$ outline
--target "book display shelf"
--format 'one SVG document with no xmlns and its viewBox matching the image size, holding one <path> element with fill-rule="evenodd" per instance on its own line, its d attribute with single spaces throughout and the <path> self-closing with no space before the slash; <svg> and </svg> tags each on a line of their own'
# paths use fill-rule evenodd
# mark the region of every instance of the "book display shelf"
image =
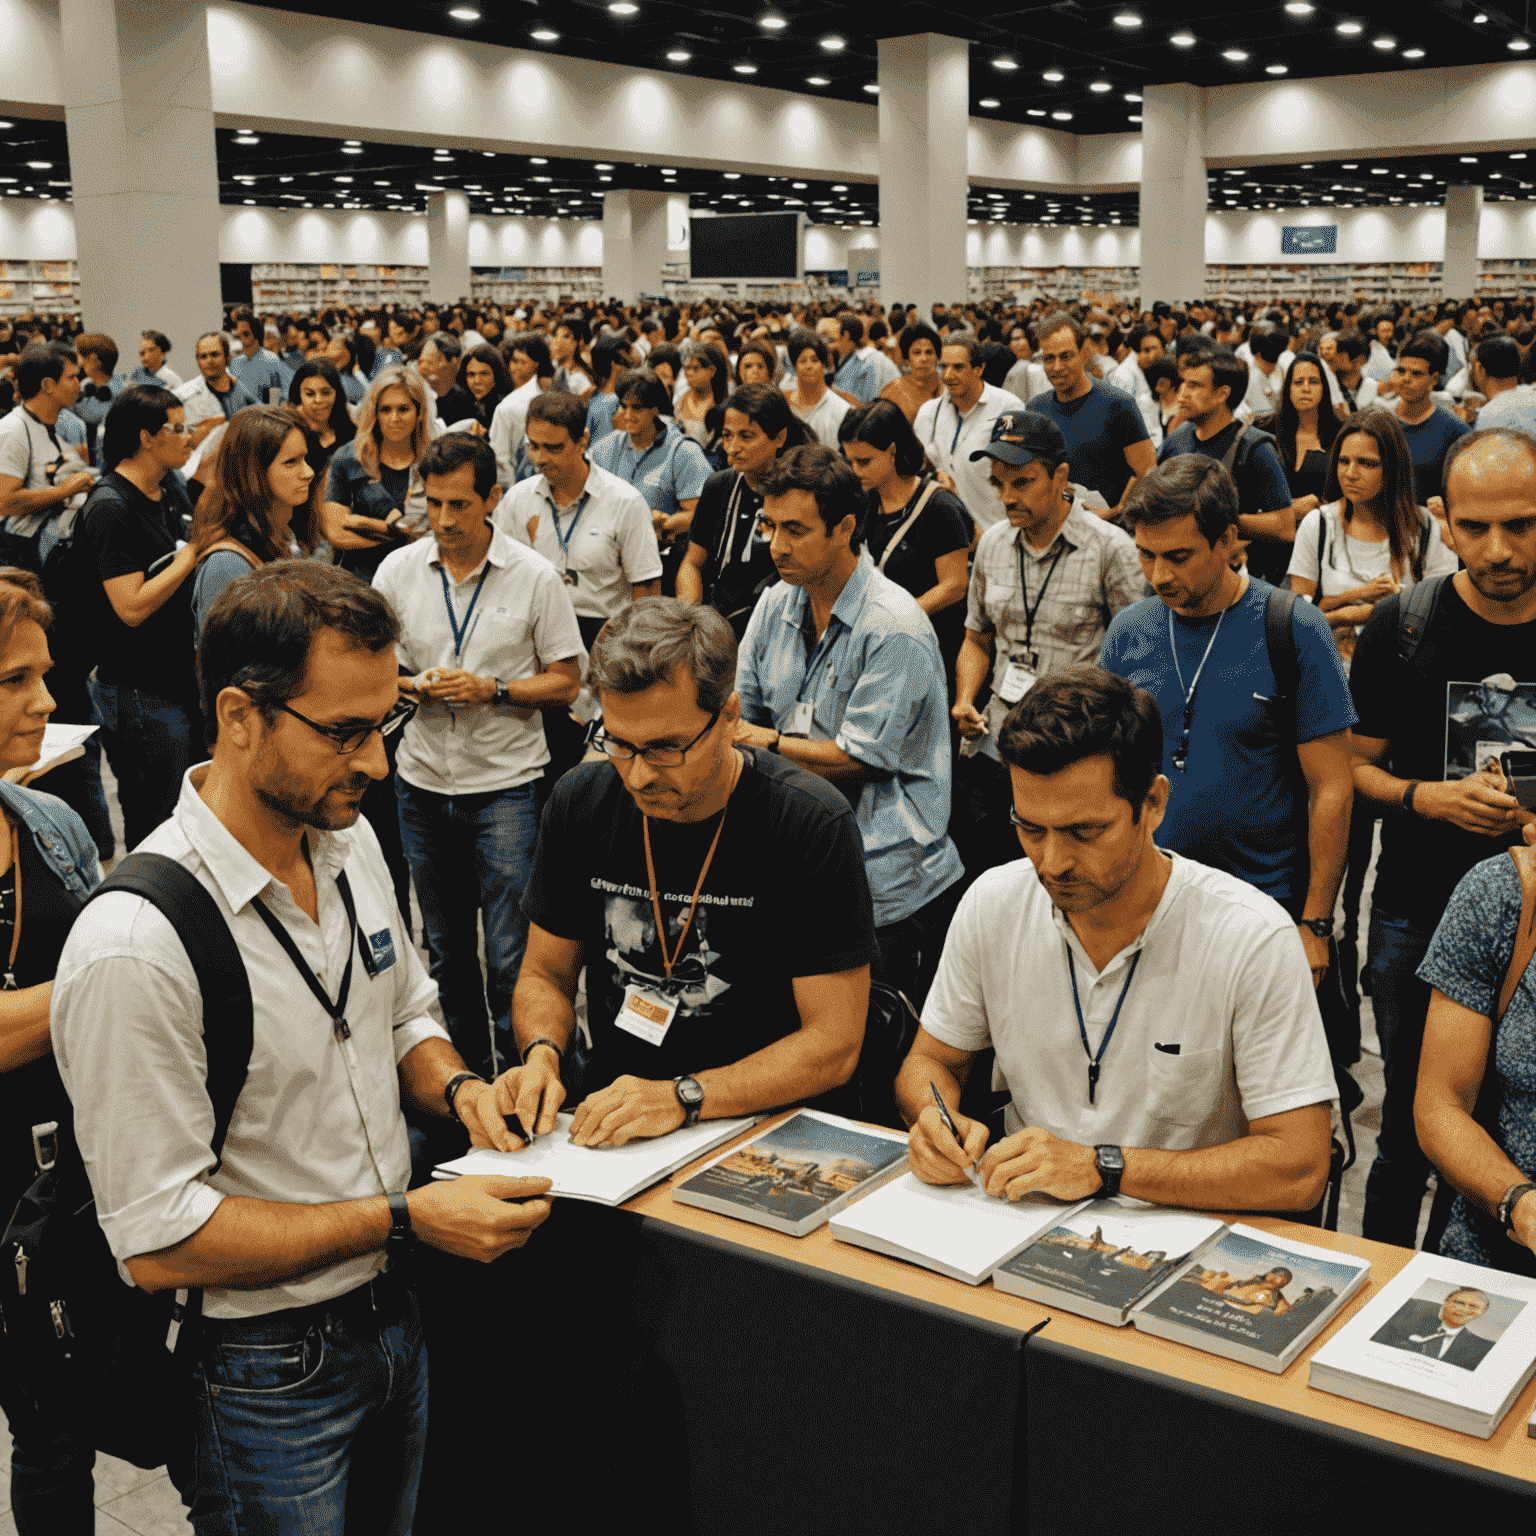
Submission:
<svg viewBox="0 0 1536 1536">
<path fill-rule="evenodd" d="M 73 314 L 79 312 L 81 305 L 77 263 L 68 259 L 51 260 L 0 260 L 0 315 L 49 314 Z"/>
</svg>

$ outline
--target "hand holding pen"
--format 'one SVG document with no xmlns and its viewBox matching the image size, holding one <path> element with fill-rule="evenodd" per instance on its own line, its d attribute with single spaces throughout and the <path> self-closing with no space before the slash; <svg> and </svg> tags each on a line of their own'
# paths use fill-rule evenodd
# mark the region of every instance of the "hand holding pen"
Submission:
<svg viewBox="0 0 1536 1536">
<path fill-rule="evenodd" d="M 976 1166 L 989 1137 L 986 1128 L 980 1121 L 968 1121 L 963 1134 L 935 1084 L 929 1083 L 936 1107 L 936 1113 L 932 1115 L 925 1109 L 913 1127 L 909 1141 L 912 1171 L 924 1182 L 941 1185 L 958 1183 L 962 1174 L 979 1188 L 985 1188 Z"/>
</svg>

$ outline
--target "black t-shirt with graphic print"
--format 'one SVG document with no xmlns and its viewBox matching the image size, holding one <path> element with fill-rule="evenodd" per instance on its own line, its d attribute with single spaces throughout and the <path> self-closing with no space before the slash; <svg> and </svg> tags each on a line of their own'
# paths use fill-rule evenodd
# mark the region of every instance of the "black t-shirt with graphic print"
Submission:
<svg viewBox="0 0 1536 1536">
<path fill-rule="evenodd" d="M 614 1022 L 629 982 L 659 987 L 665 978 L 649 891 L 641 812 L 610 762 L 581 764 L 557 782 L 545 811 L 535 864 L 522 902 L 525 916 L 549 933 L 584 943 L 589 1026 L 594 1044 L 582 1093 L 590 1093 L 627 1074 L 658 1081 L 737 1062 L 801 1027 L 792 987 L 794 978 L 856 969 L 875 958 L 873 915 L 859 832 L 847 800 L 826 782 L 767 751 L 742 749 L 746 764 L 729 804 L 724 829 L 673 974 L 680 987 L 678 1013 L 660 1047 L 620 1029 Z M 651 820 L 651 839 L 669 952 L 675 944 L 720 817 L 694 823 Z"/>
</svg>

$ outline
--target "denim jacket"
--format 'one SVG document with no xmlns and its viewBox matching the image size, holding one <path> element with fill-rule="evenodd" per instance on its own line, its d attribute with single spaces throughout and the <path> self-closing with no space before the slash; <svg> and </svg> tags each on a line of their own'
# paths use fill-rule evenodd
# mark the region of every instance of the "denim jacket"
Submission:
<svg viewBox="0 0 1536 1536">
<path fill-rule="evenodd" d="M 102 876 L 95 844 L 77 813 L 57 797 L 0 779 L 0 804 L 31 832 L 38 852 L 70 892 L 83 900 L 100 883 Z"/>
</svg>

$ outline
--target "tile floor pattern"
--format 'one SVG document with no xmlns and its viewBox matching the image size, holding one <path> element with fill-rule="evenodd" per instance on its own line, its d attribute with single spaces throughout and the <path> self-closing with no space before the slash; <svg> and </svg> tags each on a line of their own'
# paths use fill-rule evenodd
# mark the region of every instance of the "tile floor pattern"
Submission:
<svg viewBox="0 0 1536 1536">
<path fill-rule="evenodd" d="M 95 1536 L 182 1536 L 192 1530 L 181 1501 L 163 1468 L 147 1472 L 115 1458 L 98 1455 L 95 1473 L 97 1510 Z M 1358 1155 L 1354 1166 L 1345 1176 L 1340 1206 L 1339 1230 L 1348 1233 L 1359 1233 L 1366 1175 L 1373 1159 L 1383 1091 L 1383 1080 L 1370 999 L 1363 999 L 1362 1029 L 1366 1052 L 1353 1072 L 1364 1093 L 1364 1101 L 1353 1117 Z M 10 1435 L 0 1414 L 0 1536 L 15 1536 L 16 1527 L 9 1513 Z M 122 825 L 110 769 L 102 764 L 116 834 L 121 847 Z M 1368 916 L 1374 866 L 1367 881 L 1362 913 Z M 1426 1196 L 1423 1213 L 1426 1220 L 1430 1201 Z M 412 911 L 419 933 L 419 915 Z"/>
</svg>

